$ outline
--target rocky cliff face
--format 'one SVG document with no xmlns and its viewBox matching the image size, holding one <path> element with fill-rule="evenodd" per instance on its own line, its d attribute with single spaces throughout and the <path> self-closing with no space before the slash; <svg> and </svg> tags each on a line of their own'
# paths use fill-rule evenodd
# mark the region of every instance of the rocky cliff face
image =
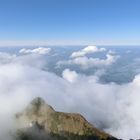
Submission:
<svg viewBox="0 0 140 140">
<path fill-rule="evenodd" d="M 102 132 L 86 121 L 84 117 L 79 114 L 68 113 L 58 112 L 54 110 L 51 106 L 45 103 L 45 101 L 40 98 L 35 98 L 31 103 L 22 113 L 18 113 L 16 116 L 17 121 L 19 125 L 19 128 L 17 132 L 18 139 L 23 140 L 48 140 L 50 139 L 57 140 L 98 140 L 102 139 L 109 140 L 114 140 L 117 139 L 111 136 L 112 135 L 107 134 L 104 132 Z"/>
</svg>

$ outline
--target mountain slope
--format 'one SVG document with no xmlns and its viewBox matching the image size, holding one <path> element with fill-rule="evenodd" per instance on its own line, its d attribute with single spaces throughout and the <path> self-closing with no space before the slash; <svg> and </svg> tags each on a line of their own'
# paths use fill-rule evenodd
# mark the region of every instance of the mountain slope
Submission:
<svg viewBox="0 0 140 140">
<path fill-rule="evenodd" d="M 17 121 L 19 125 L 19 128 L 17 132 L 19 139 L 25 140 L 23 139 L 30 140 L 40 140 L 38 139 L 45 140 L 53 139 L 78 140 L 87 140 L 106 139 L 115 140 L 115 138 L 110 135 L 105 133 L 106 132 L 102 132 L 96 128 L 87 121 L 86 121 L 84 117 L 79 114 L 69 113 L 58 112 L 53 109 L 52 107 L 47 104 L 46 104 L 44 100 L 40 98 L 35 98 L 31 103 L 23 112 L 16 115 Z"/>
</svg>

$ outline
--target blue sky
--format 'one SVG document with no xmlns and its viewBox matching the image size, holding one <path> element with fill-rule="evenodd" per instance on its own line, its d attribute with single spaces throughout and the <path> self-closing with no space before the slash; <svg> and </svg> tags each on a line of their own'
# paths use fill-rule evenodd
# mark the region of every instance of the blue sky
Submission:
<svg viewBox="0 0 140 140">
<path fill-rule="evenodd" d="M 140 45 L 140 0 L 0 0 L 0 45 L 21 44 L 57 44 L 68 44 L 102 44 L 106 45 L 111 44 L 117 45 L 119 44 L 134 45 Z"/>
</svg>

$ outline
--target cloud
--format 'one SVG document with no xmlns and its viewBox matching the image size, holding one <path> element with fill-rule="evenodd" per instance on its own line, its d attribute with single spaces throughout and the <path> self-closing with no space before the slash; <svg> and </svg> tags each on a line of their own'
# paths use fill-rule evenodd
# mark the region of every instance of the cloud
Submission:
<svg viewBox="0 0 140 140">
<path fill-rule="evenodd" d="M 3 52 L 0 52 L 0 64 L 5 64 L 10 62 L 17 57 L 16 56 L 15 54 L 11 54 Z"/>
<path fill-rule="evenodd" d="M 67 65 L 65 66 L 72 65 L 77 65 L 84 69 L 88 69 L 93 67 L 102 68 L 100 67 L 105 67 L 111 65 L 116 62 L 116 61 L 119 57 L 120 56 L 116 55 L 114 51 L 109 50 L 106 54 L 106 58 L 103 59 L 99 58 L 90 57 L 86 56 L 88 54 L 98 52 L 103 52 L 107 50 L 104 48 L 99 48 L 95 46 L 89 46 L 79 51 L 75 52 L 72 53 L 69 60 L 62 60 L 58 62 L 57 63 L 57 67 L 60 67 L 62 65 Z"/>
<path fill-rule="evenodd" d="M 38 48 L 32 49 L 28 49 L 24 48 L 19 51 L 19 53 L 24 54 L 36 54 L 43 55 L 48 54 L 51 50 L 51 48 L 48 48 L 40 47 Z"/>
<path fill-rule="evenodd" d="M 73 59 L 61 61 L 60 60 L 57 64 L 58 66 L 63 65 L 77 65 L 82 67 L 80 68 L 86 69 L 94 67 L 103 67 L 111 65 L 116 62 L 116 60 L 120 57 L 117 55 L 112 55 L 108 53 L 109 54 L 107 54 L 105 59 L 95 58 L 89 57 L 91 58 L 85 57 L 87 56 L 82 57 L 78 57 Z"/>
<path fill-rule="evenodd" d="M 71 58 L 80 57 L 82 57 L 88 54 L 94 53 L 97 52 L 102 52 L 107 50 L 104 48 L 98 48 L 95 46 L 87 46 L 87 47 L 79 51 L 75 52 L 74 52 L 71 54 Z"/>
<path fill-rule="evenodd" d="M 73 80 L 74 85 L 72 85 L 73 87 L 74 92 L 72 92 L 74 98 L 73 99 L 73 109 L 71 110 L 76 110 L 83 114 L 91 122 L 101 129 L 102 129 L 119 138 L 128 139 L 132 138 L 134 139 L 138 139 L 139 137 L 140 129 L 140 125 L 139 121 L 140 113 L 138 106 L 140 105 L 139 101 L 140 95 L 139 96 L 140 79 L 140 75 L 136 75 L 134 79 L 131 83 L 120 85 L 114 84 L 116 83 L 105 84 L 101 84 L 96 77 L 97 76 L 85 76 L 81 75 L 77 74 L 79 80 Z M 73 74 L 69 72 L 69 75 Z M 69 83 L 69 78 L 68 81 Z"/>
<path fill-rule="evenodd" d="M 76 81 L 78 77 L 78 74 L 74 71 L 70 71 L 69 69 L 65 69 L 62 74 L 62 77 L 68 81 L 72 83 Z"/>
<path fill-rule="evenodd" d="M 107 132 L 120 138 L 127 139 L 133 138 L 134 139 L 138 139 L 140 135 L 140 120 L 139 122 L 140 114 L 140 109 L 139 111 L 140 101 L 139 103 L 140 96 L 139 92 L 140 86 L 140 75 L 136 75 L 133 81 L 129 83 L 121 85 L 116 84 L 112 83 L 103 84 L 99 82 L 99 76 L 98 74 L 90 76 L 82 75 L 74 71 L 67 69 L 62 72 L 62 77 L 58 76 L 52 72 L 44 71 L 40 65 L 43 61 L 43 57 L 33 57 L 33 55 L 27 55 L 17 56 L 13 58 L 13 55 L 7 55 L 3 54 L 3 61 L 0 65 L 0 104 L 0 127 L 0 135 L 0 139 L 7 140 L 7 139 L 11 140 L 10 133 L 16 130 L 16 124 L 14 120 L 14 114 L 20 111 L 34 98 L 38 96 L 43 97 L 47 103 L 53 106 L 57 111 L 74 112 L 80 113 L 83 115 L 92 123 L 97 127 Z M 110 61 L 112 61 L 112 58 L 106 58 Z M 38 63 L 34 64 L 38 59 Z"/>
</svg>

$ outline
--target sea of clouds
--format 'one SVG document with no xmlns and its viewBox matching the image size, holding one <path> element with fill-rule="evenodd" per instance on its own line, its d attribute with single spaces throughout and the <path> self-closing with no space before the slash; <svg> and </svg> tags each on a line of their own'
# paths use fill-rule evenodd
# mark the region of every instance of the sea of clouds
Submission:
<svg viewBox="0 0 140 140">
<path fill-rule="evenodd" d="M 60 61 L 56 63 L 56 66 L 66 65 L 71 65 L 72 62 L 82 68 L 97 67 L 102 68 L 97 70 L 95 74 L 89 76 L 79 73 L 74 70 L 67 68 L 62 72 L 61 76 L 56 75 L 55 73 L 44 70 L 44 65 L 46 68 L 47 61 L 45 58 L 46 55 L 54 55 L 50 48 L 43 48 L 43 47 L 32 49 L 25 49 L 19 50 L 19 54 L 12 54 L 1 52 L 0 55 L 0 127 L 0 139 L 5 140 L 12 139 L 11 135 L 16 129 L 17 125 L 15 119 L 15 114 L 22 111 L 34 97 L 41 97 L 45 99 L 47 103 L 54 107 L 57 111 L 72 112 L 81 113 L 84 117 L 94 125 L 99 128 L 105 131 L 118 138 L 129 139 L 131 138 L 136 139 L 140 138 L 140 108 L 139 110 L 140 102 L 140 74 L 136 75 L 133 81 L 125 84 L 119 85 L 115 83 L 106 83 L 104 84 L 100 82 L 100 76 L 105 72 L 102 72 L 103 68 L 113 64 L 119 59 L 119 56 L 112 52 L 108 51 L 104 48 L 98 48 L 95 46 L 89 46 L 81 50 L 72 53 L 68 60 Z M 105 59 L 87 57 L 87 54 L 92 53 L 98 52 L 102 52 L 106 52 L 107 58 Z M 74 63 L 77 58 L 80 58 L 79 63 Z M 86 57 L 86 61 L 82 59 Z"/>
</svg>

